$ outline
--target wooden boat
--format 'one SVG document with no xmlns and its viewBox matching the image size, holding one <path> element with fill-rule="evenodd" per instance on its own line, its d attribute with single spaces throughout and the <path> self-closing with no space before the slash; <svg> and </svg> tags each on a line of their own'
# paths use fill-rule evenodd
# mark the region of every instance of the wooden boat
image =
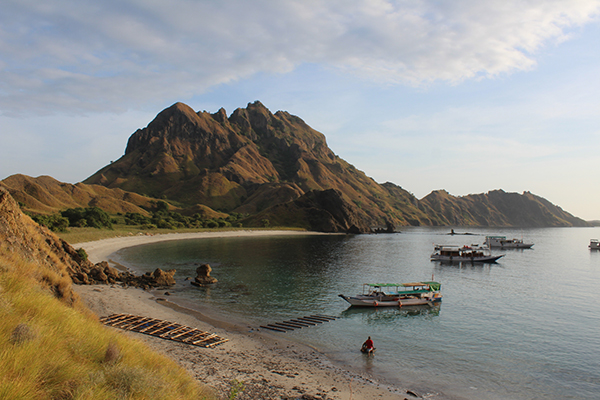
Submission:
<svg viewBox="0 0 600 400">
<path fill-rule="evenodd" d="M 488 263 L 493 263 L 505 255 L 492 255 L 491 250 L 487 247 L 476 245 L 454 246 L 456 245 L 434 245 L 434 251 L 430 257 L 431 261 L 452 262 Z"/>
<path fill-rule="evenodd" d="M 591 239 L 590 241 L 589 248 L 592 250 L 600 250 L 600 243 L 598 239 Z"/>
<path fill-rule="evenodd" d="M 534 243 L 524 243 L 522 239 L 507 239 L 506 236 L 486 236 L 485 245 L 491 248 L 512 249 L 528 249 L 532 247 Z"/>
<path fill-rule="evenodd" d="M 441 283 L 430 281 L 423 281 L 425 282 L 398 283 L 363 284 L 363 293 L 355 296 L 346 296 L 342 294 L 338 295 L 352 306 L 363 307 L 397 307 L 417 305 L 432 305 L 437 302 L 441 302 L 442 296 L 439 292 L 441 287 Z"/>
</svg>

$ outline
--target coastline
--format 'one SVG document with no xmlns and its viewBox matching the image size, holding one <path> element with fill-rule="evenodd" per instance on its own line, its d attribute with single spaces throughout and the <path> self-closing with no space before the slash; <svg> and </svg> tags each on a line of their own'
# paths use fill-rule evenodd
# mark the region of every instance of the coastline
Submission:
<svg viewBox="0 0 600 400">
<path fill-rule="evenodd" d="M 116 313 L 126 313 L 168 320 L 214 333 L 230 340 L 214 348 L 202 348 L 127 331 L 121 332 L 144 342 L 154 350 L 167 356 L 189 371 L 198 381 L 213 388 L 219 398 L 227 398 L 233 381 L 243 382 L 245 390 L 236 397 L 241 400 L 248 399 L 417 399 L 404 389 L 391 387 L 375 380 L 333 365 L 325 356 L 314 349 L 263 330 L 255 330 L 239 321 L 223 321 L 198 311 L 182 307 L 161 297 L 158 291 L 150 292 L 139 289 L 105 285 L 75 285 L 76 290 L 89 309 L 100 317 Z M 98 241 L 74 244 L 75 248 L 83 247 L 93 263 L 107 261 L 114 265 L 113 254 L 123 248 L 163 241 L 200 238 L 282 235 L 318 235 L 323 233 L 300 231 L 227 231 L 221 232 L 179 233 L 148 236 L 144 235 L 105 239 Z"/>
</svg>

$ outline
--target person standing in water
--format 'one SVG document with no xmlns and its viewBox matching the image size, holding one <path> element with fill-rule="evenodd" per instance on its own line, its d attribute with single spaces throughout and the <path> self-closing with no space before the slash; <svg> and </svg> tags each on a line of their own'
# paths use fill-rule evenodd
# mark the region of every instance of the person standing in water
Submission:
<svg viewBox="0 0 600 400">
<path fill-rule="evenodd" d="M 375 349 L 374 347 L 374 343 L 370 336 L 368 338 L 363 344 L 361 348 L 361 351 L 364 353 L 371 354 L 373 353 Z"/>
</svg>

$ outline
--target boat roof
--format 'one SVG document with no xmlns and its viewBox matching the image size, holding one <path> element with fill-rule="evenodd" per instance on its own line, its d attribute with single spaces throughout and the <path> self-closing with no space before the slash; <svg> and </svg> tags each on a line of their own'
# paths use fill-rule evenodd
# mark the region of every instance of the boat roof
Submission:
<svg viewBox="0 0 600 400">
<path fill-rule="evenodd" d="M 405 287 L 422 286 L 435 284 L 439 285 L 440 283 L 439 282 L 431 281 L 420 281 L 422 282 L 402 283 L 365 283 L 364 285 L 372 287 Z"/>
</svg>

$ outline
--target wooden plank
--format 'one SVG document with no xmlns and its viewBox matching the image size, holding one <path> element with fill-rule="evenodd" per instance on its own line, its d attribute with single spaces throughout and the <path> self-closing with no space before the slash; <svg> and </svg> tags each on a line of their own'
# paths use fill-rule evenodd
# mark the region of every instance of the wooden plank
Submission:
<svg viewBox="0 0 600 400">
<path fill-rule="evenodd" d="M 322 317 L 316 315 L 312 315 L 308 317 L 310 318 L 317 319 L 322 321 L 324 322 L 328 322 L 332 321 L 332 320 L 328 318 Z"/>
<path fill-rule="evenodd" d="M 199 340 L 194 341 L 190 342 L 195 345 L 197 345 L 200 343 L 218 338 L 218 335 L 214 334 L 212 334 L 207 337 Z"/>
<path fill-rule="evenodd" d="M 163 321 L 156 324 L 151 328 L 147 330 L 146 330 L 142 332 L 150 335 L 154 335 L 159 332 L 163 330 L 166 327 L 172 324 L 172 323 L 167 321 Z"/>
<path fill-rule="evenodd" d="M 287 332 L 286 330 L 280 329 L 273 327 L 272 327 L 261 325 L 260 328 L 268 329 L 270 330 L 282 332 Z"/>
<path fill-rule="evenodd" d="M 304 321 L 292 320 L 286 320 L 288 321 L 284 321 L 284 322 L 296 324 L 300 325 L 304 327 L 307 327 L 315 325 L 313 323 L 309 323 Z"/>
<path fill-rule="evenodd" d="M 115 322 L 121 319 L 125 318 L 129 316 L 128 314 L 113 314 L 111 315 L 106 317 L 100 318 L 100 322 L 104 323 L 105 324 Z"/>
<path fill-rule="evenodd" d="M 300 329 L 304 327 L 305 327 L 309 326 L 307 325 L 296 323 L 289 321 L 284 321 L 279 324 L 282 324 L 286 325 Z"/>
<path fill-rule="evenodd" d="M 175 340 L 180 337 L 188 334 L 194 329 L 192 328 L 187 327 L 188 329 L 183 332 L 176 335 L 170 337 L 170 339 Z"/>
<path fill-rule="evenodd" d="M 121 321 L 111 325 L 122 329 L 127 329 L 123 327 L 131 326 L 130 325 L 139 321 L 139 317 L 135 316 L 131 316 L 131 318 L 128 318 Z"/>
<path fill-rule="evenodd" d="M 135 318 L 135 316 L 131 315 L 126 315 L 128 316 L 123 316 L 123 317 L 113 321 L 108 322 L 107 324 L 111 326 L 117 326 L 128 321 L 136 319 Z"/>
<path fill-rule="evenodd" d="M 335 320 L 339 318 L 338 317 L 325 315 L 319 314 L 315 314 L 315 316 L 316 316 L 329 319 L 331 320 Z"/>
<path fill-rule="evenodd" d="M 175 335 L 175 334 L 180 332 L 183 330 L 188 329 L 188 327 L 182 325 L 176 324 L 174 325 L 178 325 L 180 326 L 172 330 L 159 335 L 157 336 L 164 337 L 169 337 L 169 340 L 171 337 L 169 336 Z"/>
<path fill-rule="evenodd" d="M 101 318 L 100 321 L 106 325 L 141 333 L 161 338 L 199 346 L 209 348 L 228 341 L 227 339 L 220 337 L 216 334 L 203 331 L 176 323 L 153 318 L 124 314 L 113 314 L 113 315 Z"/>
<path fill-rule="evenodd" d="M 290 320 L 294 322 L 299 322 L 307 324 L 311 326 L 314 326 L 318 324 L 312 322 L 298 319 L 292 319 L 294 320 Z"/>
<path fill-rule="evenodd" d="M 297 318 L 304 321 L 316 322 L 317 324 L 321 324 L 326 321 L 324 321 L 319 319 L 308 317 L 300 317 L 302 318 Z"/>
<path fill-rule="evenodd" d="M 144 329 L 145 325 L 158 320 L 151 318 L 140 318 L 136 321 L 132 322 L 130 326 L 124 327 L 123 328 L 123 329 L 139 331 L 140 329 Z"/>
<path fill-rule="evenodd" d="M 272 323 L 274 324 L 269 324 L 270 326 L 274 326 L 284 329 L 289 330 L 293 330 L 296 328 L 285 326 L 286 325 L 282 325 L 278 323 Z"/>
<path fill-rule="evenodd" d="M 206 345 L 203 347 L 208 347 L 210 348 L 226 342 L 230 340 L 228 339 L 221 338 L 220 340 Z"/>
<path fill-rule="evenodd" d="M 194 340 L 206 337 L 206 336 L 210 334 L 207 332 L 198 331 L 200 332 L 193 335 L 182 340 L 184 342 L 193 342 Z"/>
</svg>

